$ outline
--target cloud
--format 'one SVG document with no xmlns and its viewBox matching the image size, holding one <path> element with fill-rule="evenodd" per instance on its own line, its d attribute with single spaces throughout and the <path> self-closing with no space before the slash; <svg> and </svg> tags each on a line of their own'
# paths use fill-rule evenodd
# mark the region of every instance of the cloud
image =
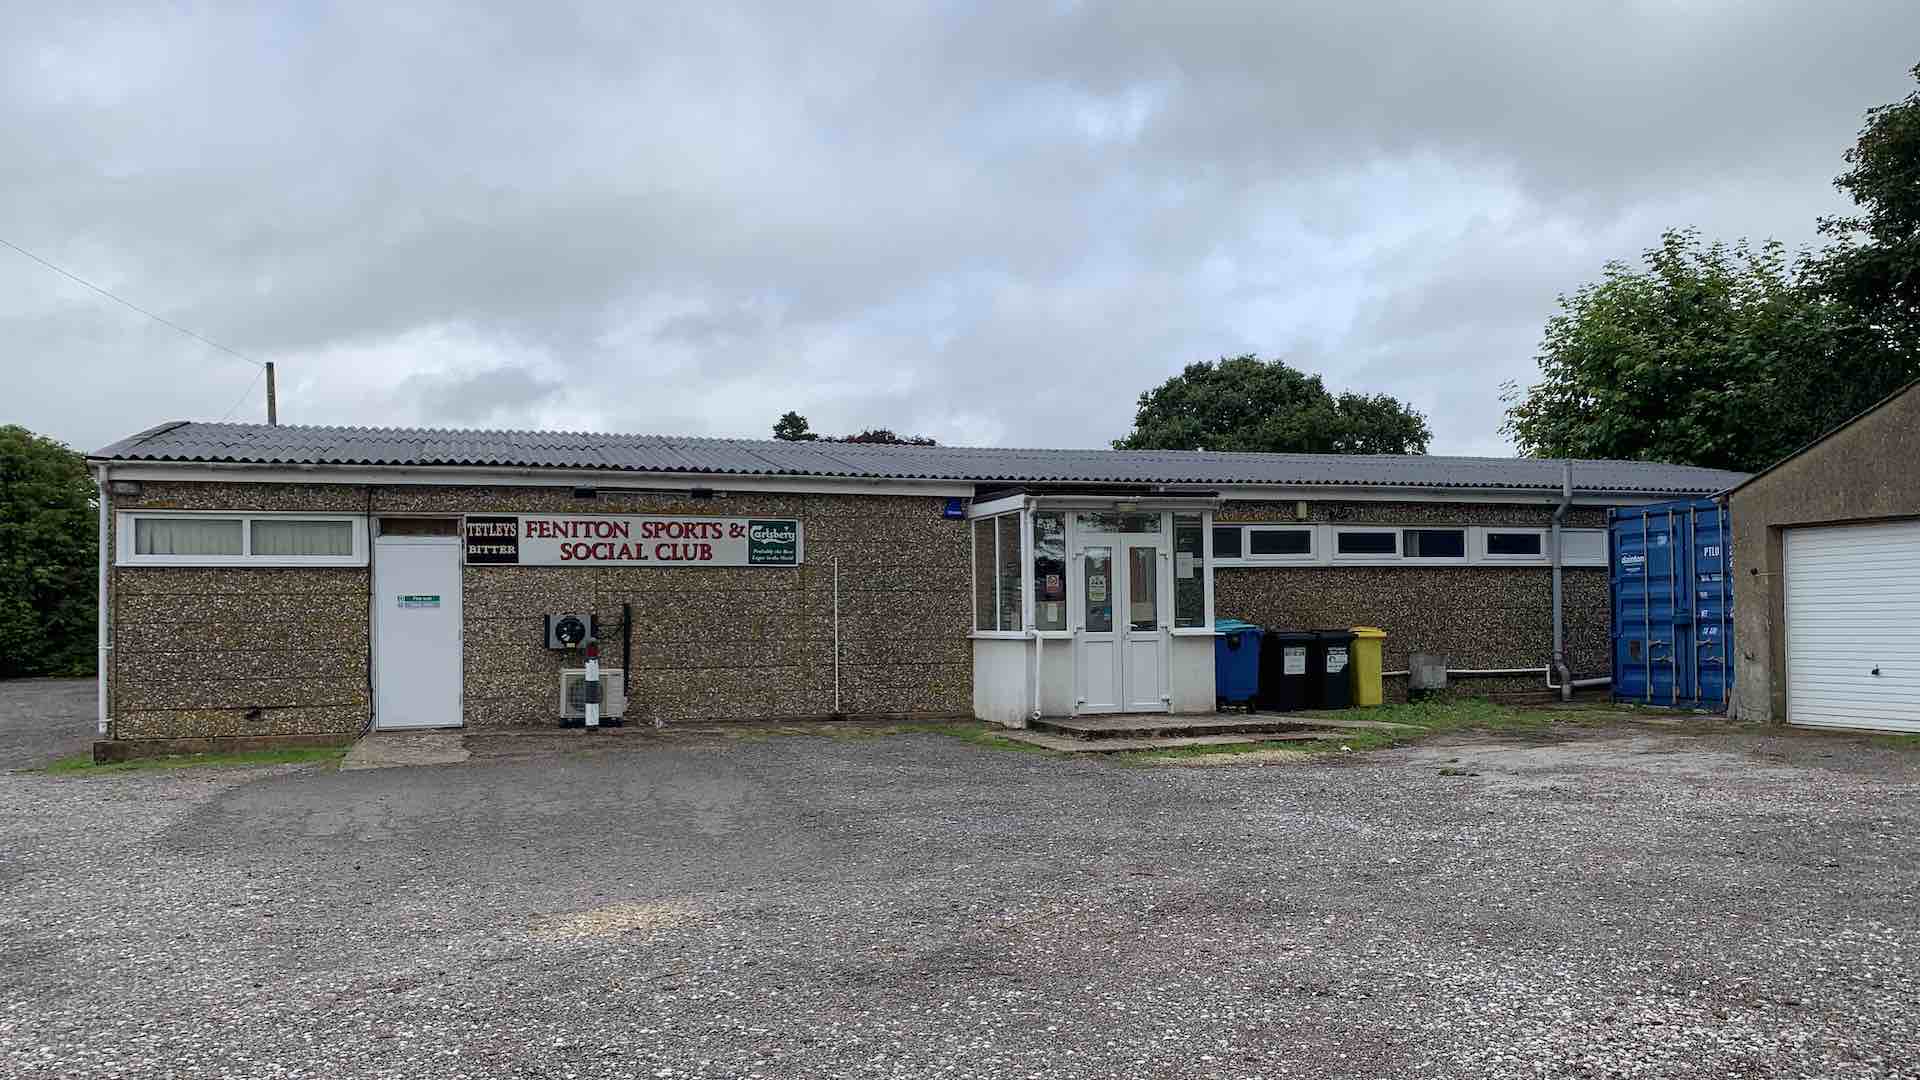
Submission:
<svg viewBox="0 0 1920 1080">
<path fill-rule="evenodd" d="M 1866 108 L 1904 95 L 1920 11 L 1905 3 L 1633 3 L 1582 10 L 1532 3 L 1287 5 L 1219 2 L 836 6 L 716 3 L 678 10 L 609 3 L 193 10 L 15 6 L 0 13 L 0 234 L 247 354 L 279 362 L 283 418 L 305 422 L 546 426 L 758 436 L 790 408 L 824 431 L 885 426 L 953 441 L 1094 447 L 1127 430 L 1136 395 L 1193 360 L 1248 351 L 1291 357 L 1339 387 L 1398 394 L 1433 415 L 1437 451 L 1500 452 L 1498 383 L 1532 376 L 1532 350 L 1555 297 L 1684 223 L 1717 235 L 1809 240 L 1815 216 L 1842 205 L 1829 184 Z M 162 329 L 17 257 L 0 251 L 0 314 L 10 419 L 92 448 L 163 419 L 261 413 L 253 368 Z"/>
</svg>

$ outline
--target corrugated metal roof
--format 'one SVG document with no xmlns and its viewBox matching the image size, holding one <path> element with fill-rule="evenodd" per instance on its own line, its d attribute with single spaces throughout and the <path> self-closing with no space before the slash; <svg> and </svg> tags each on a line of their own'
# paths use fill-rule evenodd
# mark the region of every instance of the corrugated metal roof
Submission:
<svg viewBox="0 0 1920 1080">
<path fill-rule="evenodd" d="M 95 452 L 97 460 L 361 466 L 545 467 L 651 473 L 933 480 L 984 483 L 1113 483 L 1223 485 L 1245 484 L 1558 490 L 1562 476 L 1559 460 L 1472 457 L 935 447 L 558 432 L 302 426 L 178 422 L 157 426 Z M 1721 491 L 1744 479 L 1743 473 L 1644 462 L 1576 460 L 1573 484 L 1585 493 L 1697 494 Z"/>
</svg>

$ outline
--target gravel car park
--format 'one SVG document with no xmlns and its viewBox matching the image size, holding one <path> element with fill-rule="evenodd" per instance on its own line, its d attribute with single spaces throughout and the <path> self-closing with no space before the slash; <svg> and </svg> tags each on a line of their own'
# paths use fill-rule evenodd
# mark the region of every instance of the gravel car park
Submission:
<svg viewBox="0 0 1920 1080">
<path fill-rule="evenodd" d="M 1533 738 L 1458 735 L 1401 749 L 1264 764 L 1257 758 L 1178 768 L 1005 752 L 930 733 L 784 737 L 770 733 L 471 737 L 459 764 L 350 771 L 305 767 L 146 770 L 98 775 L 0 774 L 0 1074 L 21 1076 L 550 1077 L 1920 1076 L 1920 752 L 1898 740 L 1608 720 Z"/>
</svg>

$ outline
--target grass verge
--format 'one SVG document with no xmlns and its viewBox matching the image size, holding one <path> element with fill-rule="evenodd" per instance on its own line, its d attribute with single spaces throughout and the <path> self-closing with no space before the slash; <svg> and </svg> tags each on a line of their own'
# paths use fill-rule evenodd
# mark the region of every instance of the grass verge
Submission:
<svg viewBox="0 0 1920 1080">
<path fill-rule="evenodd" d="M 228 753 L 212 753 L 139 758 L 113 763 L 95 763 L 89 755 L 77 755 L 56 760 L 39 770 L 48 774 L 84 776 L 128 772 L 195 767 L 255 767 L 288 764 L 336 764 L 349 749 L 343 747 L 307 747 Z"/>
</svg>

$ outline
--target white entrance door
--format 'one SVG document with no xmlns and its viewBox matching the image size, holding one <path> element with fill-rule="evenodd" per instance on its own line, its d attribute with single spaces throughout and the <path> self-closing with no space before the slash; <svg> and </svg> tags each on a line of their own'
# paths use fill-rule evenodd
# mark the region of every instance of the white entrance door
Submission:
<svg viewBox="0 0 1920 1080">
<path fill-rule="evenodd" d="M 1850 727 L 1920 733 L 1920 551 L 1920 522 L 1906 521 L 1867 525 L 1789 529 L 1784 538 L 1788 722 L 1797 725 Z"/>
<path fill-rule="evenodd" d="M 1081 541 L 1076 670 L 1080 713 L 1166 711 L 1164 605 L 1160 577 L 1160 538 L 1122 534 L 1088 534 Z"/>
<path fill-rule="evenodd" d="M 374 581 L 375 727 L 385 729 L 459 727 L 463 724 L 462 631 L 462 572 L 460 538 L 438 536 L 383 536 L 375 538 Z"/>
</svg>

